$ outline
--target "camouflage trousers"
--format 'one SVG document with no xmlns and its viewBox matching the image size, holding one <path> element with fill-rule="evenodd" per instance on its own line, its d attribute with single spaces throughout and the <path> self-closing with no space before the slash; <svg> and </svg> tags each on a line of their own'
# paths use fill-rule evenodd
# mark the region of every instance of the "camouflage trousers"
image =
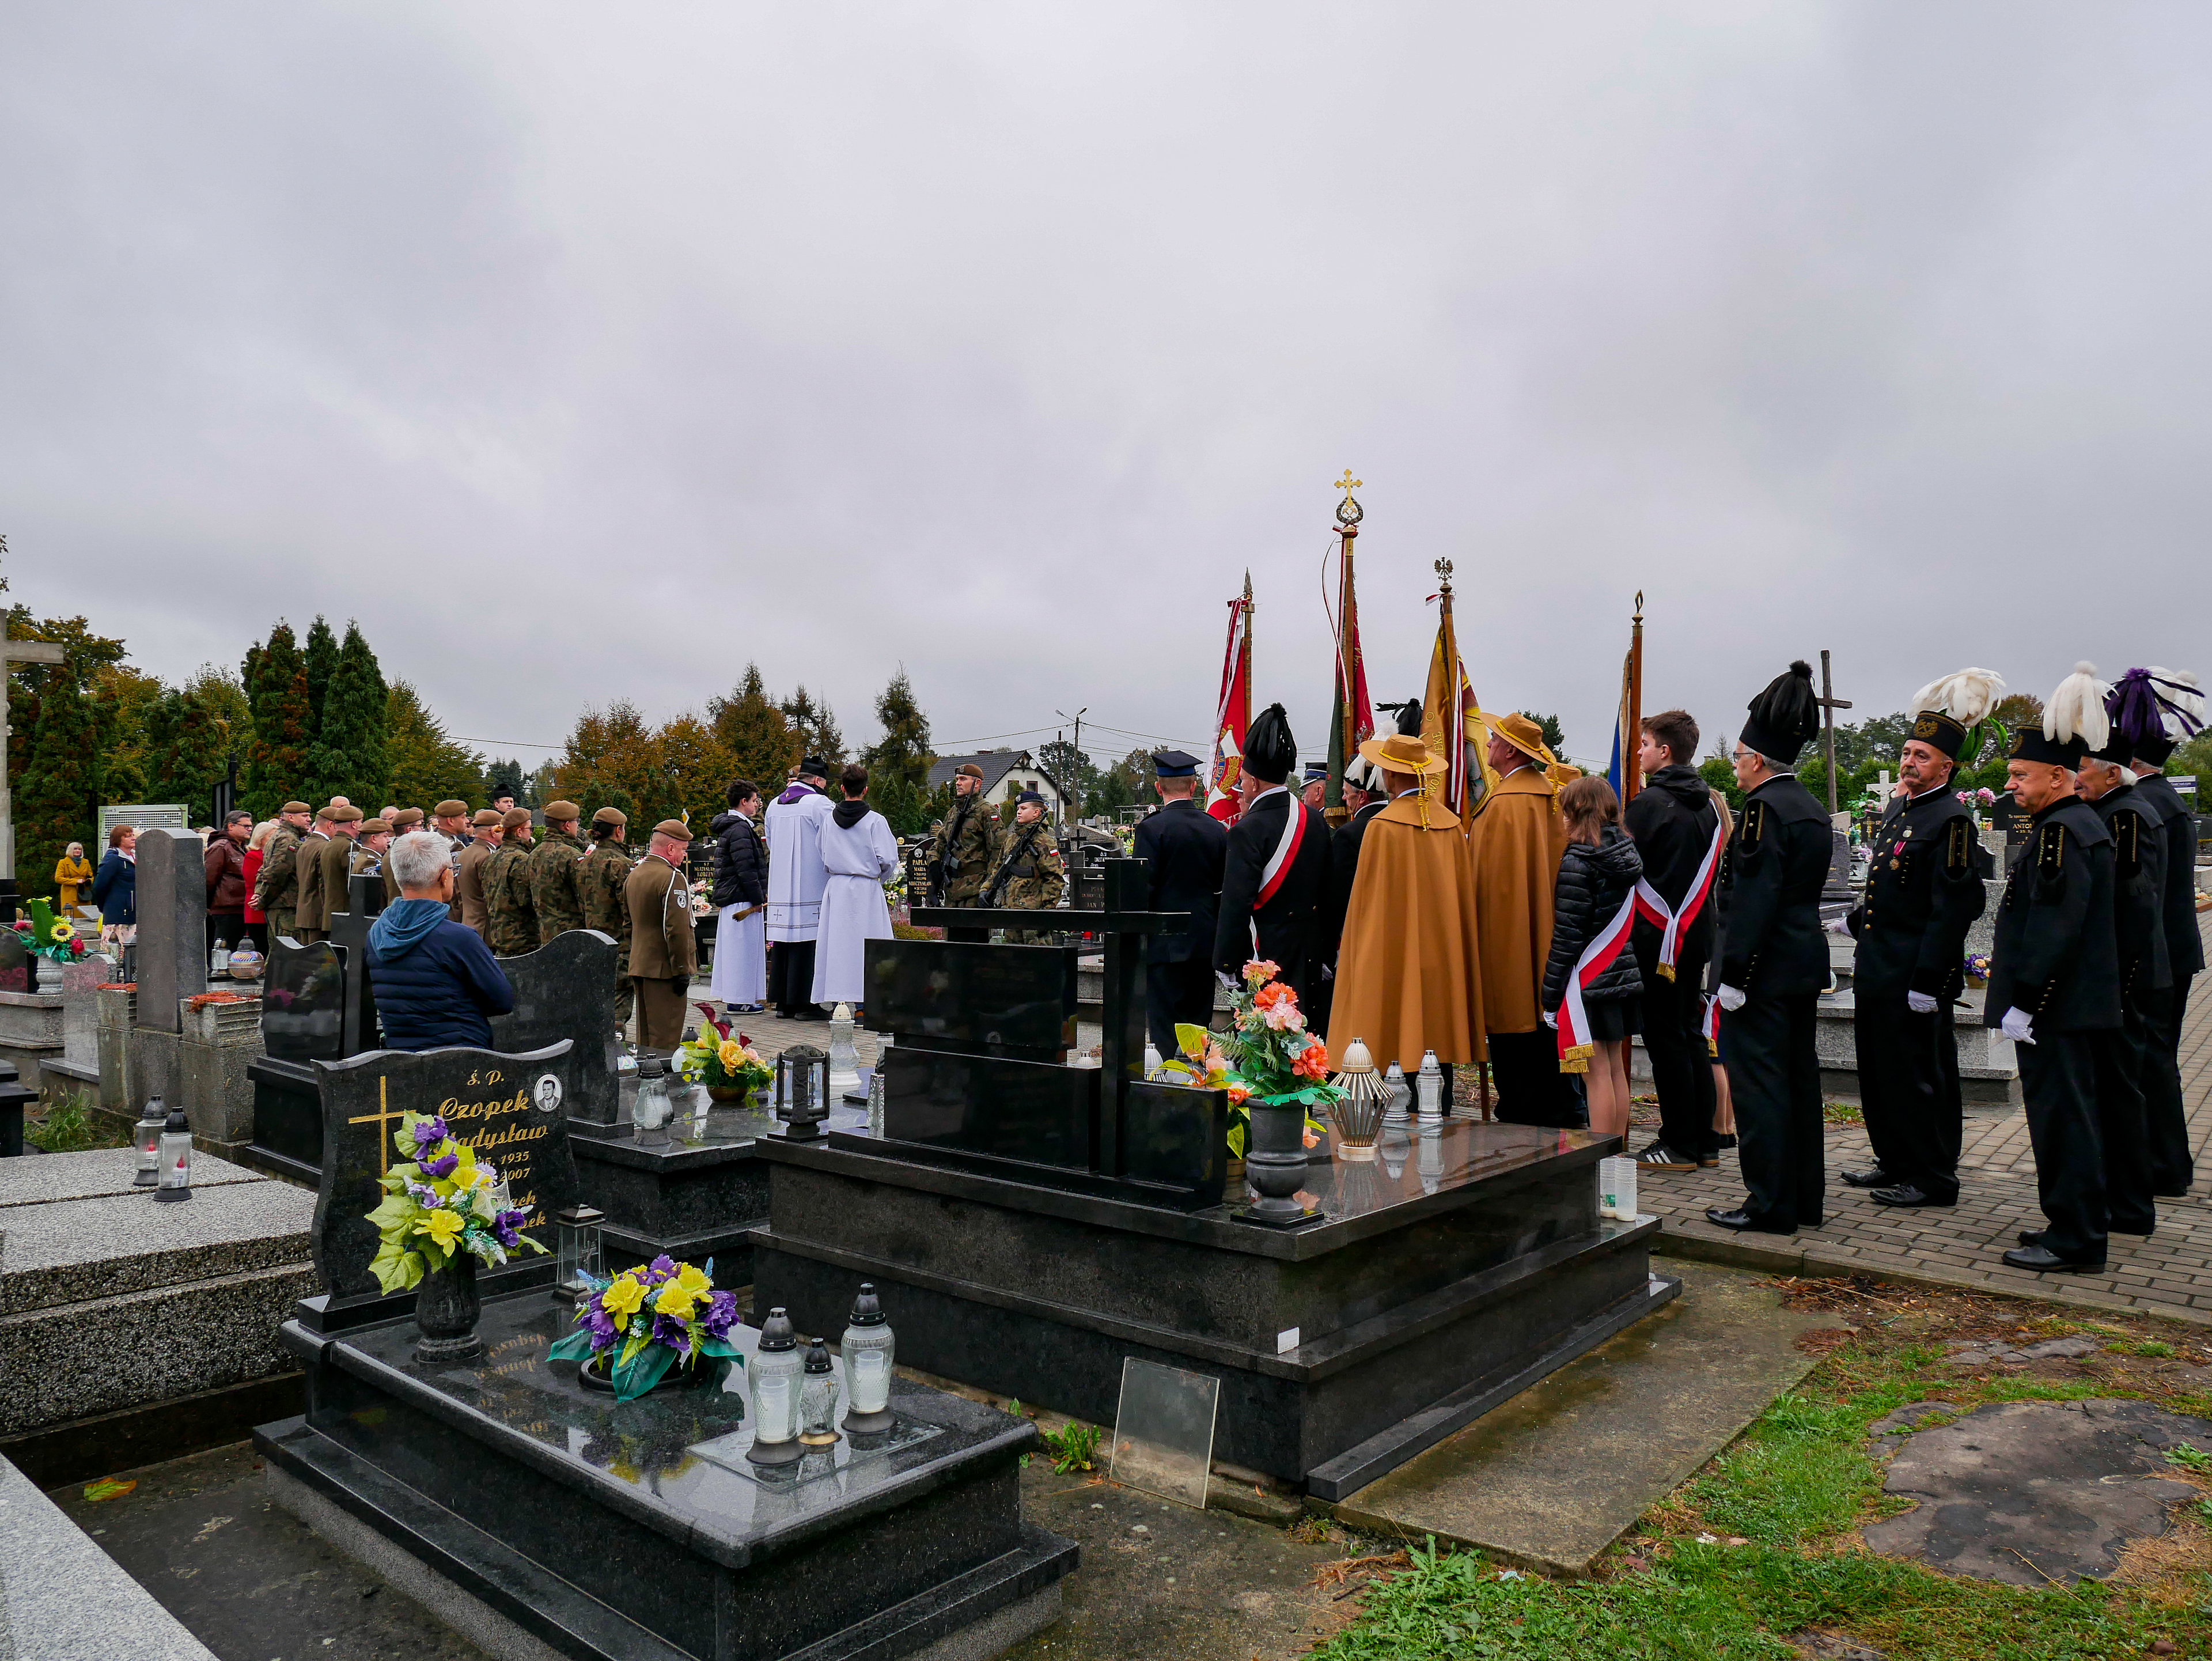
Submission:
<svg viewBox="0 0 2212 1661">
<path fill-rule="evenodd" d="M 635 1002 L 635 986 L 632 979 L 625 973 L 618 973 L 616 982 L 615 1007 L 618 1030 L 627 1032 Z"/>
<path fill-rule="evenodd" d="M 272 942 L 281 936 L 289 936 L 296 939 L 295 928 L 296 910 L 292 908 L 270 910 L 266 914 L 268 937 Z"/>
</svg>

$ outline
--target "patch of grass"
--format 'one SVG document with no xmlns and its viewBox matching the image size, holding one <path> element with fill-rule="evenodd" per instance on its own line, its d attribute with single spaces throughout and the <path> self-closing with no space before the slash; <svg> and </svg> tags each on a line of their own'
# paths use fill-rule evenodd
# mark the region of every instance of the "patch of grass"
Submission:
<svg viewBox="0 0 2212 1661">
<path fill-rule="evenodd" d="M 2160 1341 L 2143 1341 L 2134 1342 L 2120 1342 L 2106 1345 L 2106 1349 L 2112 1353 L 2160 1359 L 2172 1358 L 2178 1354 L 2173 1345 Z"/>
<path fill-rule="evenodd" d="M 1093 1470 L 1093 1458 L 1103 1434 L 1099 1427 L 1071 1421 L 1057 1433 L 1046 1433 L 1042 1439 L 1052 1457 L 1054 1471 L 1060 1474 Z"/>
<path fill-rule="evenodd" d="M 2198 1472 L 2212 1471 L 2212 1455 L 2209 1455 L 2184 1441 L 2167 1452 L 2166 1457 L 2169 1463 Z"/>
<path fill-rule="evenodd" d="M 1822 1109 L 1824 1124 L 1830 1127 L 1863 1125 L 1864 1121 L 1863 1110 L 1856 1104 L 1836 1101 L 1825 1101 Z"/>
<path fill-rule="evenodd" d="M 118 1145 L 93 1124 L 89 1110 L 91 1100 L 89 1093 L 79 1091 L 59 1094 L 47 1104 L 42 1115 L 30 1119 L 25 1125 L 25 1138 L 49 1153 L 82 1151 L 99 1147 Z"/>
</svg>

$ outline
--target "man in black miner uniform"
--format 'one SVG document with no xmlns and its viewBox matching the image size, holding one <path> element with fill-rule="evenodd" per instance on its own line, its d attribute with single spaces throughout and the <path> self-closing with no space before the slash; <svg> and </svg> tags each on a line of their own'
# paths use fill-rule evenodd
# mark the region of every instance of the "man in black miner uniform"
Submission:
<svg viewBox="0 0 2212 1661">
<path fill-rule="evenodd" d="M 1823 1121 L 1815 1038 L 1817 999 L 1829 981 L 1829 960 L 1817 909 L 1833 849 L 1828 815 L 1794 776 L 1795 758 L 1820 727 L 1809 666 L 1800 660 L 1753 700 L 1731 758 L 1736 778 L 1747 794 L 1726 860 L 1727 925 L 1721 952 L 1722 1053 L 1729 1075 L 1747 1197 L 1738 1209 L 1710 1208 L 1707 1220 L 1729 1229 L 1780 1233 L 1820 1226 L 1824 1214 Z"/>
<path fill-rule="evenodd" d="M 1917 714 L 1899 758 L 1904 794 L 1893 798 L 1871 842 L 1873 852 L 1866 897 L 1832 928 L 1856 939 L 1853 979 L 1856 1058 L 1866 1128 L 1875 1156 L 1872 1167 L 1842 1173 L 1846 1184 L 1871 1190 L 1879 1203 L 1902 1208 L 1955 1206 L 1963 1120 L 1953 1006 L 1962 993 L 1965 937 L 1986 904 L 1985 879 L 1994 866 L 1981 847 L 1972 814 L 1951 786 L 1956 759 L 2002 689 L 2002 678 L 1985 670 L 1966 669 L 1923 688 L 1914 705 Z"/>
<path fill-rule="evenodd" d="M 2195 904 L 2196 824 L 2186 806 L 2162 771 L 2179 740 L 2199 731 L 2206 709 L 2194 675 L 2154 667 L 2130 669 L 2115 686 L 2112 723 L 2131 739 L 2138 800 L 2159 820 L 2166 869 L 2161 886 L 2162 916 L 2172 986 L 2148 1000 L 2143 1081 L 2154 1195 L 2175 1198 L 2187 1193 L 2193 1179 L 2193 1155 L 2177 1059 L 2179 1033 L 2192 979 L 2205 965 Z"/>
<path fill-rule="evenodd" d="M 2161 904 L 2166 865 L 2160 827 L 2154 809 L 2142 800 L 2131 767 L 2133 741 L 2114 727 L 2105 743 L 2077 769 L 2077 792 L 2088 801 L 2112 838 L 2114 923 L 2122 1025 L 2094 1035 L 2099 1127 L 2103 1149 L 2110 1232 L 2147 1237 L 2154 1231 L 2154 1176 L 2143 1083 L 2151 1016 L 2172 986 Z"/>
<path fill-rule="evenodd" d="M 1695 890 L 1721 826 L 1708 785 L 1693 764 L 1699 730 L 1687 712 L 1677 709 L 1642 719 L 1638 763 L 1644 784 L 1624 811 L 1623 824 L 1643 861 L 1644 879 L 1677 913 L 1697 908 L 1679 930 L 1672 968 L 1662 966 L 1663 929 L 1638 915 L 1630 940 L 1642 978 L 1643 1036 L 1662 1116 L 1660 1134 L 1637 1158 L 1644 1170 L 1685 1171 L 1718 1164 L 1712 1064 L 1703 1028 L 1703 983 L 1716 935 L 1717 870 L 1701 896 Z"/>
<path fill-rule="evenodd" d="M 1271 704 L 1249 723 L 1238 787 L 1243 814 L 1230 830 L 1212 956 L 1215 970 L 1233 980 L 1252 958 L 1273 961 L 1304 1008 L 1310 976 L 1319 974 L 1322 945 L 1322 907 L 1326 898 L 1328 830 L 1323 819 L 1284 786 L 1295 770 L 1295 745 L 1281 704 Z"/>
<path fill-rule="evenodd" d="M 1228 841 L 1228 830 L 1194 801 L 1199 761 L 1185 751 L 1167 749 L 1153 754 L 1155 788 L 1164 806 L 1137 825 L 1133 855 L 1150 862 L 1148 905 L 1154 911 L 1189 913 L 1189 926 L 1182 932 L 1152 935 L 1146 942 L 1146 1000 L 1148 1033 L 1164 1059 L 1178 1053 L 1173 1028 L 1178 1022 L 1206 1026 L 1212 1018 L 1214 987 L 1211 958 Z"/>
<path fill-rule="evenodd" d="M 2075 772 L 2094 739 L 2106 739 L 2101 690 L 2084 666 L 2059 687 L 2045 707 L 2042 725 L 2017 732 L 2008 764 L 2008 786 L 2016 803 L 2031 813 L 2031 837 L 2012 867 L 1997 916 L 1984 1019 L 2015 1042 L 2045 1230 L 2022 1232 L 2021 1248 L 2002 1254 L 2011 1266 L 2038 1271 L 2096 1271 L 2105 1267 L 2109 1214 L 2096 1097 L 2097 1035 L 2121 1027 L 2112 837 L 2093 807 L 2077 794 Z"/>
</svg>

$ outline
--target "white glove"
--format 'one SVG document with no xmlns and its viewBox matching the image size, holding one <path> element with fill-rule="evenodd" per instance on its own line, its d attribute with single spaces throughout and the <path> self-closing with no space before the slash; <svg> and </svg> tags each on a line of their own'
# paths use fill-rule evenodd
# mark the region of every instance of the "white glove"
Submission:
<svg viewBox="0 0 2212 1661">
<path fill-rule="evenodd" d="M 2033 1043 L 2036 1042 L 2032 1034 L 2032 1018 L 2029 1013 L 2015 1007 L 2008 1007 L 2002 1019 L 2000 1029 L 2002 1036 L 2014 1042 Z"/>
<path fill-rule="evenodd" d="M 1823 925 L 1825 931 L 1833 934 L 1848 936 L 1850 933 L 1847 914 L 1838 916 L 1825 922 Z"/>
<path fill-rule="evenodd" d="M 1937 1012 L 1939 1006 L 1938 1001 L 1934 996 L 1915 990 L 1909 990 L 1907 995 L 1908 1007 L 1911 1013 L 1923 1015 L 1932 1014 Z"/>
<path fill-rule="evenodd" d="M 1223 987 L 1233 992 L 1238 989 L 1239 984 L 1237 978 L 1224 971 L 1217 970 L 1216 974 L 1218 980 Z"/>
<path fill-rule="evenodd" d="M 1557 1030 L 1558 1021 L 1556 1012 L 1542 1012 L 1542 1020 L 1547 1026 Z"/>
<path fill-rule="evenodd" d="M 1722 1010 L 1732 1013 L 1741 1008 L 1747 1001 L 1746 994 L 1741 990 L 1724 983 L 1719 986 L 1717 992 L 1717 1001 Z"/>
</svg>

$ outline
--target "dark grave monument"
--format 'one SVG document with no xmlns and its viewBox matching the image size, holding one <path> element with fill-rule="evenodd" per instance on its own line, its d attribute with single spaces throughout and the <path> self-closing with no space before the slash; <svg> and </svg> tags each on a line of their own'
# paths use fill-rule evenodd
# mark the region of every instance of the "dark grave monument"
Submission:
<svg viewBox="0 0 2212 1661">
<path fill-rule="evenodd" d="M 619 1121 L 619 1056 L 614 1001 L 618 949 L 612 937 L 593 930 L 568 930 L 533 952 L 499 960 L 514 991 L 514 1010 L 491 1021 L 494 1047 L 506 1051 L 532 1049 L 568 1039 L 574 1044 L 578 1086 L 569 1113 L 572 1123 L 612 1125 Z"/>
<path fill-rule="evenodd" d="M 386 904 L 381 876 L 354 874 L 349 877 L 347 908 L 331 914 L 330 940 L 343 954 L 350 971 L 346 975 L 342 1001 L 343 1055 L 354 1055 L 375 1047 L 380 1039 L 373 992 L 367 972 L 367 939 L 368 928 Z M 496 1043 L 495 1048 L 506 1049 L 512 1046 Z"/>
<path fill-rule="evenodd" d="M 303 1182 L 314 1183 L 321 1163 L 324 1128 L 314 1064 L 347 1057 L 346 1024 L 348 994 L 349 952 L 329 940 L 301 945 L 288 936 L 271 940 L 262 981 L 262 1030 L 265 1053 L 248 1062 L 247 1075 L 254 1088 L 254 1139 L 242 1157 L 253 1165 Z"/>
<path fill-rule="evenodd" d="M 367 1272 L 382 1142 L 404 1110 L 441 1110 L 547 1217 L 563 1202 L 565 1101 L 545 1111 L 548 1078 L 564 1090 L 574 1070 L 567 1043 L 527 1056 L 470 1050 L 370 1054 L 315 1066 L 325 1089 L 328 1148 L 313 1244 L 330 1290 L 301 1304 L 281 1339 L 306 1370 L 306 1413 L 256 1429 L 272 1499 L 495 1652 L 660 1661 L 995 1655 L 1053 1621 L 1077 1548 L 1021 1518 L 1018 1465 L 1039 1444 L 1034 1425 L 895 1377 L 888 1426 L 770 1468 L 751 1462 L 747 1366 L 623 1402 L 579 1384 L 577 1361 L 548 1359 L 573 1323 L 573 1306 L 550 1286 L 552 1257 L 480 1278 L 482 1357 L 459 1364 L 416 1360 L 413 1294 L 380 1298 Z M 750 1364 L 756 1335 L 739 1326 L 731 1338 Z M 841 1417 L 850 1395 L 836 1367 Z"/>
<path fill-rule="evenodd" d="M 1048 995 L 1050 951 L 982 945 L 973 935 L 1025 915 L 924 909 L 914 921 L 948 929 L 946 940 L 871 942 L 869 1018 L 895 1032 L 880 1140 L 836 1129 L 817 1141 L 761 1141 L 772 1171 L 769 1222 L 754 1232 L 754 1309 L 784 1305 L 804 1330 L 837 1320 L 853 1281 L 871 1279 L 899 1310 L 902 1363 L 1105 1424 L 1112 1423 L 1125 1360 L 1134 1357 L 1220 1380 L 1219 1457 L 1340 1499 L 1619 1331 L 1680 1291 L 1649 1271 L 1656 1218 L 1623 1223 L 1598 1217 L 1595 1166 L 1620 1140 L 1595 1134 L 1455 1120 L 1423 1135 L 1418 1161 L 1310 1163 L 1299 1201 L 1321 1218 L 1293 1231 L 1255 1226 L 1224 1201 L 1224 1112 L 1219 1093 L 1143 1085 L 1140 942 L 1152 920 L 1127 902 L 1145 892 L 1141 861 L 1107 861 L 1104 913 L 1065 919 L 1105 939 L 1105 1062 L 1088 1092 L 1043 1060 L 1060 1014 Z"/>
</svg>

